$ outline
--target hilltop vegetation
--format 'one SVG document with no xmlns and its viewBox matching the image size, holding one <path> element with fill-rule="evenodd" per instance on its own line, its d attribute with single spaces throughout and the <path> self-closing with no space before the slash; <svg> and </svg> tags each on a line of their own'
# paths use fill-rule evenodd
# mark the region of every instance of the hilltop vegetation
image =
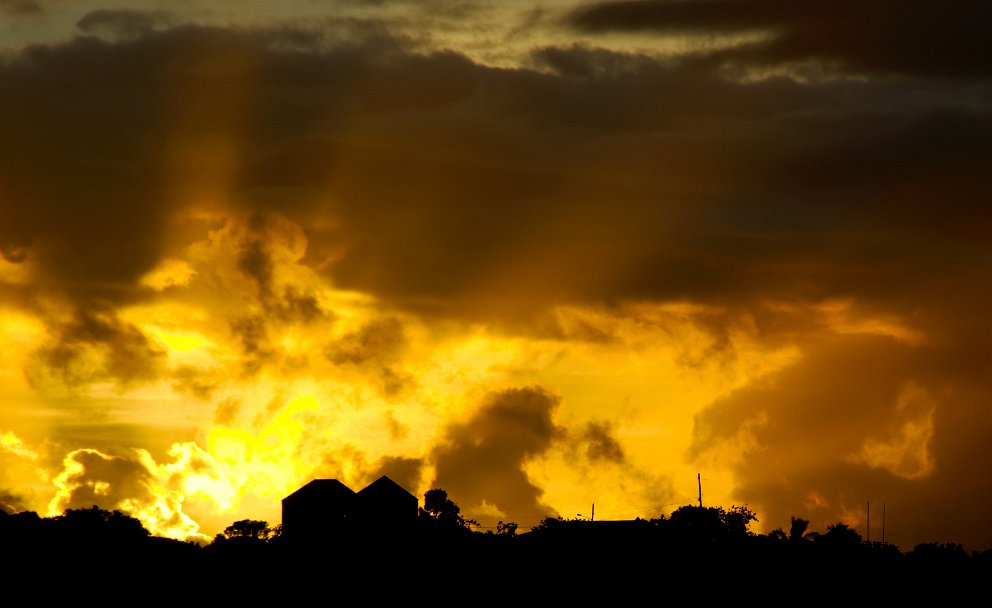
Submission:
<svg viewBox="0 0 992 608">
<path fill-rule="evenodd" d="M 318 546 L 287 543 L 280 527 L 249 519 L 235 521 L 209 543 L 186 542 L 151 536 L 138 520 L 122 512 L 99 509 L 70 509 L 58 517 L 43 518 L 34 513 L 0 514 L 0 541 L 5 550 L 4 572 L 16 581 L 44 572 L 79 582 L 103 581 L 107 592 L 146 586 L 161 572 L 172 572 L 183 589 L 200 594 L 273 594 L 278 590 L 263 581 L 307 580 L 351 586 L 381 580 L 393 581 L 376 592 L 394 595 L 428 581 L 440 591 L 481 587 L 501 596 L 520 584 L 549 597 L 638 594 L 658 584 L 704 584 L 708 596 L 757 593 L 759 580 L 773 586 L 777 593 L 838 593 L 856 590 L 867 581 L 885 580 L 890 593 L 901 590 L 961 591 L 992 576 L 992 550 L 967 553 L 960 544 L 923 543 L 904 553 L 891 544 L 864 542 L 859 534 L 842 522 L 827 527 L 823 532 L 809 531 L 807 521 L 793 516 L 788 533 L 780 528 L 761 535 L 749 530 L 757 515 L 745 507 L 681 507 L 667 517 L 626 521 L 596 521 L 549 518 L 525 533 L 515 524 L 501 522 L 494 530 L 480 531 L 441 490 L 432 490 L 426 497 L 414 530 L 402 537 L 363 533 Z M 176 588 L 165 587 L 163 593 L 176 592 Z M 288 586 L 286 593 L 302 591 Z"/>
</svg>

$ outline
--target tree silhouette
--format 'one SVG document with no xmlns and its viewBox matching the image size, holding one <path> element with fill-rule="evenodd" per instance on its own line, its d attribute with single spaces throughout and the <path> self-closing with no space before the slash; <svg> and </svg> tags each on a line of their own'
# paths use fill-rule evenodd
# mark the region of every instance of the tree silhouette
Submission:
<svg viewBox="0 0 992 608">
<path fill-rule="evenodd" d="M 224 534 L 228 539 L 239 538 L 248 538 L 266 541 L 278 536 L 282 526 L 275 528 L 270 528 L 267 521 L 259 520 L 244 519 L 236 521 L 224 529 Z"/>
<path fill-rule="evenodd" d="M 108 511 L 94 505 L 89 509 L 68 509 L 61 515 L 51 519 L 59 535 L 64 538 L 88 541 L 99 538 L 103 542 L 133 542 L 148 537 L 150 533 L 139 520 L 118 510 Z"/>
<path fill-rule="evenodd" d="M 731 506 L 730 510 L 724 511 L 721 509 L 721 519 L 725 526 L 728 534 L 732 538 L 742 538 L 751 535 L 749 527 L 752 521 L 758 521 L 757 515 L 746 506 Z"/>
<path fill-rule="evenodd" d="M 460 507 L 449 498 L 445 490 L 437 488 L 426 491 L 424 498 L 424 506 L 420 511 L 421 518 L 425 520 L 434 527 L 443 530 L 470 530 L 472 525 L 479 526 L 478 522 L 462 517 L 460 513 Z"/>
<path fill-rule="evenodd" d="M 675 510 L 664 525 L 679 541 L 697 543 L 717 543 L 732 540 L 741 540 L 751 535 L 749 528 L 750 523 L 757 520 L 756 514 L 745 506 L 733 506 L 728 510 L 718 507 L 702 507 L 686 505 Z"/>
<path fill-rule="evenodd" d="M 789 536 L 789 540 L 794 543 L 797 543 L 803 541 L 810 522 L 804 519 L 793 516 L 792 515 Z"/>
<path fill-rule="evenodd" d="M 953 543 L 923 543 L 917 545 L 906 555 L 911 563 L 920 564 L 930 567 L 960 567 L 970 559 L 962 545 Z"/>
<path fill-rule="evenodd" d="M 859 546 L 862 539 L 859 533 L 844 523 L 839 522 L 832 525 L 828 525 L 825 533 L 816 538 L 817 542 L 834 547 L 850 547 Z"/>
<path fill-rule="evenodd" d="M 518 524 L 514 522 L 510 522 L 504 523 L 503 521 L 499 521 L 496 527 L 496 534 L 502 536 L 514 537 L 516 534 L 518 528 Z"/>
</svg>

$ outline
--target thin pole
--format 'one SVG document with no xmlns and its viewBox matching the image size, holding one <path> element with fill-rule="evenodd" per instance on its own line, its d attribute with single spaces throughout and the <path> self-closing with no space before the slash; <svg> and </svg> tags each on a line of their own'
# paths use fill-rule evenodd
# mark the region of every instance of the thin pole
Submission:
<svg viewBox="0 0 992 608">
<path fill-rule="evenodd" d="M 699 506 L 701 509 L 702 507 L 702 499 L 701 482 L 701 478 L 700 473 L 697 473 L 698 496 Z"/>
<path fill-rule="evenodd" d="M 867 526 L 866 539 L 870 544 L 870 501 L 868 501 L 867 506 Z"/>
<path fill-rule="evenodd" d="M 885 543 L 885 532 L 886 510 L 886 503 L 883 502 L 883 513 L 882 534 L 882 542 Z"/>
<path fill-rule="evenodd" d="M 592 503 L 591 517 L 590 521 L 594 521 L 595 515 L 595 505 L 596 504 Z"/>
</svg>

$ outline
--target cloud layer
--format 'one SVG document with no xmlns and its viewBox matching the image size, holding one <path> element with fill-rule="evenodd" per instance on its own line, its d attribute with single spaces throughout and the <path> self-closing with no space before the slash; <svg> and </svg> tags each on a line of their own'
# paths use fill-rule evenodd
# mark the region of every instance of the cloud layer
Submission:
<svg viewBox="0 0 992 608">
<path fill-rule="evenodd" d="M 0 431 L 12 430 L 36 456 L 1 484 L 4 508 L 128 505 L 178 536 L 217 526 L 238 508 L 274 518 L 278 498 L 315 475 L 334 475 L 354 487 L 385 471 L 418 492 L 439 484 L 472 516 L 520 520 L 614 502 L 617 514 L 682 498 L 681 482 L 705 467 L 721 500 L 751 503 L 774 528 L 796 514 L 820 525 L 857 519 L 865 500 L 884 501 L 903 523 L 892 528 L 896 542 L 955 541 L 985 548 L 992 530 L 978 515 L 952 517 L 945 504 L 989 505 L 992 485 L 962 480 L 984 477 L 992 336 L 987 181 L 992 145 L 986 5 L 979 2 L 790 3 L 773 0 L 603 2 L 511 17 L 491 6 L 428 18 L 382 5 L 374 17 L 346 11 L 302 22 L 291 17 L 223 25 L 180 12 L 98 10 L 80 17 L 71 40 L 11 48 L 0 61 L 0 371 L 5 384 Z M 499 61 L 484 62 L 483 39 L 461 44 L 436 32 L 440 22 L 466 25 L 497 14 L 519 25 Z M 6 2 L 2 12 L 30 13 L 34 3 Z M 203 478 L 179 469 L 195 462 L 215 472 Z"/>
<path fill-rule="evenodd" d="M 982 0 L 955 0 L 947 3 L 937 0 L 894 0 L 866 3 L 855 0 L 835 0 L 828 2 L 796 3 L 785 0 L 629 0 L 598 3 L 576 9 L 567 19 L 574 27 L 591 32 L 620 31 L 647 31 L 677 33 L 731 34 L 753 32 L 764 34 L 761 41 L 741 44 L 717 56 L 722 59 L 756 65 L 772 65 L 791 62 L 819 62 L 845 71 L 897 73 L 941 78 L 968 77 L 988 78 L 992 62 L 988 59 L 992 46 L 984 32 L 992 21 L 992 9 Z"/>
</svg>

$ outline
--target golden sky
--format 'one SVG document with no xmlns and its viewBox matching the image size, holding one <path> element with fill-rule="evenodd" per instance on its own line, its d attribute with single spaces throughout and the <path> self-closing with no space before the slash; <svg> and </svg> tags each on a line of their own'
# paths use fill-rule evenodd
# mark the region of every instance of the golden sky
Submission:
<svg viewBox="0 0 992 608">
<path fill-rule="evenodd" d="M 675 0 L 611 2 L 213 1 L 0 0 L 0 507 L 49 515 L 95 504 L 132 513 L 157 535 L 208 539 L 238 518 L 280 520 L 280 499 L 314 477 L 336 477 L 356 490 L 385 473 L 418 495 L 438 486 L 483 526 L 513 520 L 525 528 L 550 515 L 619 519 L 657 516 L 695 500 L 700 472 L 706 505 L 748 504 L 765 532 L 803 516 L 815 531 L 842 520 L 866 535 L 865 506 L 872 502 L 872 539 L 879 539 L 884 502 L 887 539 L 907 550 L 918 542 L 959 542 L 974 550 L 992 546 L 992 221 L 987 188 L 992 149 L 992 45 L 986 33 L 992 9 L 980 0 L 894 0 L 803 3 L 780 0 Z"/>
</svg>

